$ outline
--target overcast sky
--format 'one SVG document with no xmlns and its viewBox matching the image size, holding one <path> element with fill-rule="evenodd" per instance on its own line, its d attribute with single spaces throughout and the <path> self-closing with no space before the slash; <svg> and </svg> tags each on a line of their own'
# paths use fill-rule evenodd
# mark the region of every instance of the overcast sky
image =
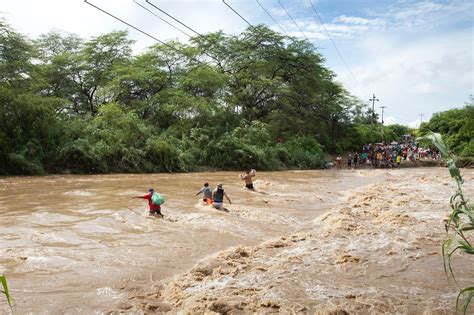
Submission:
<svg viewBox="0 0 474 315">
<path fill-rule="evenodd" d="M 337 74 L 337 78 L 351 93 L 368 102 L 374 92 L 380 101 L 376 103 L 376 110 L 380 111 L 379 106 L 386 106 L 384 123 L 399 123 L 412 126 L 418 126 L 421 112 L 425 122 L 433 113 L 451 108 L 462 107 L 474 90 L 474 0 L 311 0 L 331 37 L 346 62 L 346 66 L 331 42 L 308 0 L 259 0 L 260 4 L 274 17 L 278 25 L 268 16 L 255 0 L 225 0 L 252 24 L 264 23 L 277 31 L 285 30 L 289 35 L 307 39 L 313 43 L 326 60 L 326 65 Z M 79 0 L 1 0 L 0 15 L 18 31 L 34 38 L 53 29 L 66 31 L 88 38 L 114 30 L 126 29 L 136 42 L 134 49 L 137 53 L 153 43 L 151 39 L 135 31 Z M 248 25 L 234 13 L 220 0 L 149 0 L 153 3 L 201 33 L 222 30 L 227 33 L 238 34 Z M 143 9 L 131 0 L 89 0 L 94 4 L 145 30 L 161 40 L 173 39 L 186 40 L 186 36 L 172 28 Z M 136 0 L 163 18 L 173 21 L 141 0 Z M 298 26 L 290 19 L 285 10 L 292 16 Z"/>
</svg>

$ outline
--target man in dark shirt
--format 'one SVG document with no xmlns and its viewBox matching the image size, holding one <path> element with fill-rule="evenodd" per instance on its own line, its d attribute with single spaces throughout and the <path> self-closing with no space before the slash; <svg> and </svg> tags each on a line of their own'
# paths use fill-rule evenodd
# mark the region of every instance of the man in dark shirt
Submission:
<svg viewBox="0 0 474 315">
<path fill-rule="evenodd" d="M 222 184 L 218 184 L 216 188 L 214 189 L 213 194 L 213 201 L 212 205 L 217 209 L 222 209 L 227 210 L 223 207 L 224 197 L 226 197 L 230 204 L 232 203 L 230 199 L 224 191 L 223 186 Z"/>
</svg>

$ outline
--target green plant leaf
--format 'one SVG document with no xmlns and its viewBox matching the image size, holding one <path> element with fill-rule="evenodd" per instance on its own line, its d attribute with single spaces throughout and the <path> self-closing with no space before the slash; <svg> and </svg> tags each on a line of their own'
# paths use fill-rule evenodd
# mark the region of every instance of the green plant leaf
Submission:
<svg viewBox="0 0 474 315">
<path fill-rule="evenodd" d="M 432 132 L 431 134 L 421 137 L 419 137 L 415 140 L 419 141 L 428 140 L 432 142 L 440 151 L 443 156 L 446 157 L 448 156 L 448 150 L 442 138 L 441 134 Z"/>
<path fill-rule="evenodd" d="M 450 173 L 451 177 L 452 177 L 461 181 L 462 181 L 462 178 L 458 167 L 457 167 L 453 158 L 452 158 L 447 161 L 448 167 L 448 169 Z"/>
<path fill-rule="evenodd" d="M 0 281 L 2 285 L 3 289 L 1 292 L 4 293 L 7 299 L 7 301 L 10 307 L 12 307 L 12 302 L 11 297 L 9 293 L 6 277 L 5 275 L 0 275 Z"/>
<path fill-rule="evenodd" d="M 456 312 L 459 308 L 459 304 L 460 300 L 463 295 L 467 294 L 467 296 L 464 301 L 463 306 L 463 314 L 466 314 L 467 310 L 468 307 L 471 301 L 474 296 L 474 286 L 470 286 L 472 287 L 467 287 L 462 289 L 459 293 L 456 300 Z"/>
</svg>

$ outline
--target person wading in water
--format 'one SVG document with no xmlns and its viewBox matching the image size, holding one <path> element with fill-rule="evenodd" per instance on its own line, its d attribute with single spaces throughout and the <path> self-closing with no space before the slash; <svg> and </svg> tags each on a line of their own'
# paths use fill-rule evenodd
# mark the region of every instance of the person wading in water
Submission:
<svg viewBox="0 0 474 315">
<path fill-rule="evenodd" d="M 252 169 L 248 171 L 247 170 L 245 174 L 240 174 L 239 177 L 240 179 L 245 181 L 245 188 L 254 191 L 255 189 L 253 185 L 252 176 L 253 178 L 256 174 L 256 173 L 255 169 Z"/>
<path fill-rule="evenodd" d="M 227 209 L 223 207 L 224 197 L 225 196 L 231 205 L 232 203 L 230 199 L 224 191 L 223 186 L 222 184 L 218 184 L 216 188 L 217 189 L 214 189 L 212 196 L 213 200 L 213 204 L 212 202 L 213 207 L 220 210 L 224 210 L 228 211 Z"/>
<path fill-rule="evenodd" d="M 155 193 L 153 188 L 149 188 L 148 191 L 149 193 L 145 195 L 133 197 L 133 198 L 137 198 L 144 199 L 148 200 L 149 210 L 149 214 L 152 215 L 158 215 L 164 218 L 163 214 L 161 212 L 161 205 L 164 201 L 163 197 L 159 194 Z M 154 198 L 153 195 L 156 194 L 158 198 Z"/>
<path fill-rule="evenodd" d="M 213 199 L 212 198 L 212 191 L 207 182 L 206 182 L 202 188 L 196 193 L 196 196 L 202 193 L 203 195 L 203 202 L 208 205 L 212 204 Z"/>
</svg>

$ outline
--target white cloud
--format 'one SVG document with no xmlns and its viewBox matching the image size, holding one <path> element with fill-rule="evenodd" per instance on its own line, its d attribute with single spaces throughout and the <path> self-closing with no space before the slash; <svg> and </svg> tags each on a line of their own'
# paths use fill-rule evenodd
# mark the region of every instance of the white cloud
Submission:
<svg viewBox="0 0 474 315">
<path fill-rule="evenodd" d="M 131 38 L 137 40 L 134 50 L 139 51 L 155 42 L 154 40 L 132 29 L 80 0 L 45 0 L 41 1 L 19 0 L 2 0 L 2 5 L 0 15 L 18 31 L 34 38 L 41 34 L 47 33 L 53 29 L 58 29 L 77 34 L 82 37 L 87 38 L 100 35 L 115 30 L 128 30 Z M 200 1 L 196 0 L 176 1 L 158 1 L 152 0 L 151 2 L 173 15 L 200 33 L 205 33 L 222 29 L 229 33 L 239 33 L 248 26 L 219 0 Z M 186 36 L 155 17 L 135 4 L 132 0 L 89 0 L 89 2 L 119 17 L 163 41 L 174 39 L 186 40 Z M 169 21 L 173 21 L 150 6 L 143 0 L 136 0 Z M 238 9 L 251 18 L 253 13 L 245 6 Z M 184 27 L 173 23 L 186 31 Z"/>
<path fill-rule="evenodd" d="M 399 124 L 399 123 L 395 117 L 393 116 L 386 116 L 388 117 L 384 117 L 384 125 L 388 125 Z"/>
<path fill-rule="evenodd" d="M 352 24 L 361 25 L 380 26 L 384 26 L 386 23 L 386 21 L 380 18 L 370 19 L 352 16 L 341 15 L 341 16 L 336 17 L 333 21 L 333 23 L 339 23 Z"/>
<path fill-rule="evenodd" d="M 346 24 L 324 23 L 325 27 L 330 34 L 332 38 L 351 39 L 370 30 L 370 25 L 360 24 Z M 311 40 L 329 40 L 329 39 L 322 25 L 313 18 L 306 18 L 302 19 L 295 19 L 295 21 L 304 32 L 305 36 Z M 291 36 L 302 38 L 302 35 L 300 31 L 290 19 L 279 22 L 283 29 Z"/>
<path fill-rule="evenodd" d="M 403 20 L 416 18 L 421 16 L 425 16 L 431 12 L 437 11 L 444 7 L 445 5 L 441 3 L 437 3 L 430 1 L 422 1 L 424 2 L 419 2 L 407 4 L 408 3 L 403 3 L 403 7 L 399 8 L 400 7 L 393 7 L 389 14 L 393 17 L 398 20 Z"/>
<path fill-rule="evenodd" d="M 414 128 L 419 128 L 421 120 L 419 119 L 415 119 L 417 120 L 412 121 L 407 124 L 409 126 L 407 127 Z"/>
<path fill-rule="evenodd" d="M 380 105 L 388 106 L 394 116 L 402 118 L 407 122 L 411 117 L 418 116 L 422 111 L 427 119 L 435 112 L 457 105 L 461 105 L 473 91 L 474 78 L 471 76 L 474 71 L 473 51 L 470 45 L 459 45 L 459 43 L 469 43 L 473 34 L 469 31 L 458 31 L 425 38 L 410 42 L 405 41 L 397 35 L 381 39 L 377 36 L 371 36 L 359 44 L 357 48 L 365 58 L 364 62 L 351 68 L 353 72 L 357 77 L 365 91 L 357 91 L 358 96 L 364 99 L 368 99 L 367 95 L 374 91 L 380 99 Z M 344 68 L 339 67 L 337 71 L 342 79 L 350 82 L 354 81 Z M 383 42 L 382 48 L 370 44 L 379 41 Z"/>
<path fill-rule="evenodd" d="M 474 11 L 474 2 L 465 0 L 453 0 L 449 2 L 442 3 L 431 1 L 400 1 L 396 4 L 390 6 L 383 11 L 375 11 L 372 9 L 367 10 L 370 16 L 366 17 L 342 15 L 336 17 L 329 23 L 325 23 L 327 28 L 334 30 L 334 36 L 342 36 L 340 37 L 363 35 L 367 32 L 381 31 L 385 30 L 410 32 L 419 30 L 421 27 L 426 32 L 435 28 L 440 25 L 463 21 L 472 23 L 472 18 Z"/>
<path fill-rule="evenodd" d="M 441 3 L 433 1 L 427 1 L 402 2 L 392 6 L 385 12 L 374 13 L 379 17 L 387 20 L 393 29 L 403 29 L 407 31 L 422 26 L 426 31 L 439 25 L 452 22 L 454 20 L 458 22 L 464 20 L 472 22 L 472 14 L 474 11 L 474 2 L 467 0 L 452 0 L 445 3 Z"/>
<path fill-rule="evenodd" d="M 282 18 L 283 17 L 287 18 L 286 12 L 281 8 L 277 7 L 272 7 L 269 9 L 267 9 L 274 18 L 278 20 L 278 18 Z"/>
</svg>

